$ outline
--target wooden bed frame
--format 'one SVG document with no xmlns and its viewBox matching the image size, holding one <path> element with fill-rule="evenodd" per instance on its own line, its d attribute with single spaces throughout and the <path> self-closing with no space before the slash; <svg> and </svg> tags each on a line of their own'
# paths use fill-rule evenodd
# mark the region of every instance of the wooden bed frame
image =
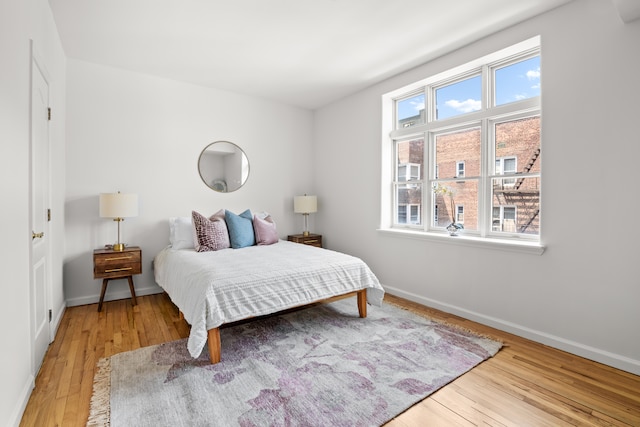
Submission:
<svg viewBox="0 0 640 427">
<path fill-rule="evenodd" d="M 367 293 L 366 289 L 362 289 L 362 290 L 350 292 L 345 294 L 317 301 L 308 305 L 319 303 L 326 303 L 352 296 L 357 296 L 357 304 L 360 318 L 366 318 L 367 314 Z M 208 330 L 208 346 L 211 364 L 219 363 L 221 359 L 221 344 L 219 327 L 218 327 Z M 183 317 L 181 312 L 179 317 Z"/>
</svg>

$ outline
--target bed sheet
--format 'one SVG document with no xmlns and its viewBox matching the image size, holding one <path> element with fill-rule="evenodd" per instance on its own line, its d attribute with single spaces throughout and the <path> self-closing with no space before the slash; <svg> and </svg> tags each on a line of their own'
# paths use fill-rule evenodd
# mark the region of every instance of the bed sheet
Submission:
<svg viewBox="0 0 640 427">
<path fill-rule="evenodd" d="M 281 240 L 276 244 L 198 253 L 192 249 L 175 250 L 170 247 L 163 249 L 154 259 L 154 273 L 156 282 L 164 289 L 191 325 L 188 347 L 191 357 L 199 357 L 206 343 L 208 330 L 230 322 L 272 313 L 354 291 L 366 289 L 368 302 L 379 307 L 384 296 L 384 290 L 375 275 L 361 259 L 338 252 Z"/>
</svg>

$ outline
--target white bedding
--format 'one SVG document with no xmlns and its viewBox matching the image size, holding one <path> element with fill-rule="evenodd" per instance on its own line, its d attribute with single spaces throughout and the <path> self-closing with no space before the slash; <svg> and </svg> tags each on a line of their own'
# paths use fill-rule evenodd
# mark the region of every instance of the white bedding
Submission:
<svg viewBox="0 0 640 427">
<path fill-rule="evenodd" d="M 289 308 L 310 303 L 357 290 L 366 289 L 368 302 L 373 305 L 380 306 L 385 292 L 376 277 L 366 264 L 358 258 L 341 253 L 281 240 L 277 244 L 199 253 L 192 249 L 179 249 L 165 248 L 154 259 L 155 280 L 166 292 L 183 313 L 187 322 L 192 325 L 187 347 L 192 357 L 198 357 L 206 343 L 208 330 L 227 323 L 250 317 L 274 313 Z"/>
</svg>

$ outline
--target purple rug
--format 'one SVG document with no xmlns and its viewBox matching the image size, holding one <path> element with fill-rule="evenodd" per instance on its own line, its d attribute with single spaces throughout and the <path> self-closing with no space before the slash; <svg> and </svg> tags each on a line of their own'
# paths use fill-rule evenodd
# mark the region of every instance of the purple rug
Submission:
<svg viewBox="0 0 640 427">
<path fill-rule="evenodd" d="M 351 298 L 278 316 L 260 319 L 221 330 L 222 363 L 210 366 L 206 352 L 197 360 L 189 356 L 184 339 L 115 355 L 100 362 L 102 367 L 96 377 L 89 425 L 138 426 L 374 426 L 381 425 L 499 351 L 502 344 L 455 327 L 435 322 L 388 304 L 369 308 L 368 318 L 359 319 L 356 301 Z"/>
</svg>

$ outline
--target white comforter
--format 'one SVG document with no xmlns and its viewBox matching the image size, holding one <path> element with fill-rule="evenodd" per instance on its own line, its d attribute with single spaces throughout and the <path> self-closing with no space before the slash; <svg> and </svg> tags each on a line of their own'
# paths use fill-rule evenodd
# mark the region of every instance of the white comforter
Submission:
<svg viewBox="0 0 640 427">
<path fill-rule="evenodd" d="M 154 259 L 155 280 L 166 292 L 183 313 L 191 328 L 188 344 L 188 349 L 192 357 L 199 357 L 207 339 L 207 331 L 220 325 L 254 316 L 264 315 L 353 291 L 366 289 L 369 304 L 380 306 L 385 292 L 376 277 L 366 264 L 358 258 L 337 252 L 281 240 L 277 244 L 198 253 L 191 249 L 175 250 L 169 247 L 162 250 Z"/>
</svg>

